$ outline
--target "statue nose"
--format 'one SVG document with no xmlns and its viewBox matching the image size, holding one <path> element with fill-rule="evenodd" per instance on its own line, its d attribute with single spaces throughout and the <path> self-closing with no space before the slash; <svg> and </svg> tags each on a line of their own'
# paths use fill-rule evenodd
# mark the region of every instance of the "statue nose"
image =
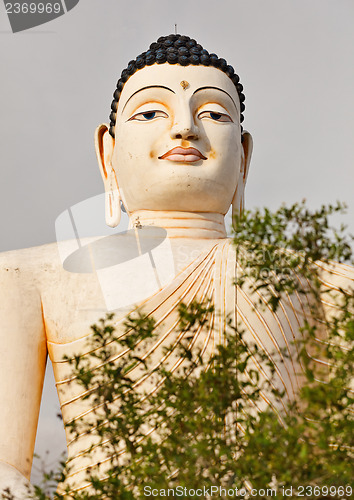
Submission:
<svg viewBox="0 0 354 500">
<path fill-rule="evenodd" d="M 195 140 L 199 139 L 198 138 L 198 134 L 196 132 L 192 132 L 192 131 L 188 129 L 184 129 L 179 132 L 175 133 L 172 133 L 171 135 L 173 139 Z"/>
<path fill-rule="evenodd" d="M 192 116 L 189 116 L 184 119 L 180 119 L 175 122 L 171 129 L 171 138 L 174 139 L 195 140 L 199 138 L 199 132 L 197 127 L 194 121 Z"/>
</svg>

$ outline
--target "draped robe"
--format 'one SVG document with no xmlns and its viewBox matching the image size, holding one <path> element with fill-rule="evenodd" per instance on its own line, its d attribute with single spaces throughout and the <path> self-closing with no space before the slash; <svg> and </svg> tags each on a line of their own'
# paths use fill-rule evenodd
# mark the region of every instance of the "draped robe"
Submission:
<svg viewBox="0 0 354 500">
<path fill-rule="evenodd" d="M 269 358 L 275 366 L 274 385 L 286 394 L 281 401 L 272 401 L 266 393 L 261 394 L 262 403 L 258 410 L 270 405 L 278 415 L 288 402 L 294 399 L 302 382 L 301 368 L 297 359 L 295 340 L 300 339 L 305 320 L 309 318 L 309 300 L 307 296 L 295 293 L 291 296 L 284 294 L 276 311 L 269 306 L 261 292 L 252 293 L 250 282 L 241 287 L 237 283 L 237 277 L 242 270 L 236 259 L 236 251 L 230 239 L 219 239 L 184 268 L 167 284 L 137 305 L 144 315 L 153 317 L 159 332 L 148 352 L 144 353 L 155 365 L 167 360 L 163 350 L 178 341 L 178 307 L 181 303 L 188 304 L 195 301 L 212 304 L 215 310 L 208 315 L 208 328 L 200 328 L 195 332 L 193 341 L 197 342 L 205 357 L 214 355 L 216 346 L 225 342 L 225 331 L 228 321 L 244 330 L 243 341 L 256 344 Z M 84 398 L 85 394 L 83 387 L 76 383 L 71 374 L 72 368 L 63 357 L 88 356 L 90 349 L 90 339 L 94 333 L 88 331 L 80 337 L 73 340 L 52 341 L 48 338 L 48 350 L 53 366 L 64 424 L 83 418 L 90 420 L 93 410 Z M 94 472 L 97 464 L 109 464 L 109 460 L 98 447 L 88 454 L 90 446 L 98 442 L 91 433 L 84 433 L 77 438 L 66 428 L 70 471 L 67 482 L 73 490 L 83 490 L 88 487 L 87 472 L 90 468 Z M 339 285 L 353 283 L 354 272 L 348 266 L 337 266 L 335 270 L 329 271 L 328 267 L 319 264 L 323 275 L 323 284 L 333 290 L 338 290 Z M 125 315 L 115 315 L 114 324 L 118 334 L 124 332 Z M 269 369 L 253 360 L 254 366 L 258 371 L 261 379 L 269 379 Z M 178 368 L 183 361 L 170 354 L 169 367 L 172 371 Z M 321 307 L 335 309 L 334 300 L 326 296 Z M 157 389 L 146 376 L 141 385 L 152 392 Z M 324 333 L 320 328 L 317 335 L 319 344 L 325 342 Z M 326 360 L 316 358 L 315 363 L 322 367 L 326 366 Z M 122 445 L 121 453 L 123 461 L 125 450 Z M 117 357 L 125 354 L 120 352 Z"/>
</svg>

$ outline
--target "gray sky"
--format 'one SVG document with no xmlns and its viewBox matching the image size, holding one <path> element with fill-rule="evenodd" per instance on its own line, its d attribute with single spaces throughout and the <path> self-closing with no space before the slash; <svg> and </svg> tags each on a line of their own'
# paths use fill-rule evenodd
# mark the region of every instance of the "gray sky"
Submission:
<svg viewBox="0 0 354 500">
<path fill-rule="evenodd" d="M 349 211 L 344 220 L 354 232 L 354 168 L 353 29 L 354 3 L 350 0 L 195 0 L 188 4 L 163 0 L 136 0 L 129 2 L 114 0 L 82 0 L 71 12 L 52 22 L 29 31 L 12 35 L 3 2 L 0 6 L 0 55 L 2 68 L 0 102 L 1 116 L 0 251 L 39 245 L 55 241 L 54 220 L 63 210 L 103 191 L 93 148 L 93 131 L 98 124 L 108 120 L 112 95 L 119 74 L 129 61 L 160 36 L 174 32 L 174 23 L 178 23 L 178 32 L 194 37 L 207 49 L 226 59 L 241 77 L 246 97 L 245 127 L 254 136 L 254 151 L 246 196 L 246 207 L 265 206 L 276 208 L 283 202 L 291 203 L 306 198 L 312 208 L 340 199 L 348 203 Z M 62 425 L 55 417 L 58 407 L 52 378 L 48 378 L 45 388 L 36 450 L 42 454 L 50 447 L 53 457 L 64 447 Z"/>
</svg>

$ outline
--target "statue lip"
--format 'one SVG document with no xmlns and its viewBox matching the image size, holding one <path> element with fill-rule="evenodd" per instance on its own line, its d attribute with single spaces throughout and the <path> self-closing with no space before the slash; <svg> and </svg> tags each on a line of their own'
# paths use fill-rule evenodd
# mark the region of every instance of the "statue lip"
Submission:
<svg viewBox="0 0 354 500">
<path fill-rule="evenodd" d="M 193 162 L 201 160 L 208 160 L 198 149 L 192 147 L 186 148 L 179 146 L 170 150 L 163 155 L 158 158 L 161 159 L 165 159 L 170 161 L 181 162 Z"/>
</svg>

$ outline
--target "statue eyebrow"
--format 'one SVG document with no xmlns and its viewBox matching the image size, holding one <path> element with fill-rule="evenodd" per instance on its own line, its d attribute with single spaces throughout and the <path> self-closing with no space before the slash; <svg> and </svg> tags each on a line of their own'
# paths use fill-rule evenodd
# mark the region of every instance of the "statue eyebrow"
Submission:
<svg viewBox="0 0 354 500">
<path fill-rule="evenodd" d="M 193 92 L 193 95 L 202 90 L 209 89 L 219 90 L 220 91 L 228 95 L 232 101 L 237 111 L 238 111 L 238 109 L 234 100 L 229 93 L 222 89 L 217 87 L 209 86 L 205 86 L 197 89 Z"/>
<path fill-rule="evenodd" d="M 173 93 L 175 94 L 175 92 L 171 89 L 165 86 L 157 85 L 150 85 L 152 86 L 147 86 L 140 89 L 135 92 L 129 97 L 124 106 L 122 112 L 123 112 L 127 104 L 131 98 L 139 92 L 140 92 L 146 89 L 155 88 L 162 88 L 168 90 Z"/>
</svg>

